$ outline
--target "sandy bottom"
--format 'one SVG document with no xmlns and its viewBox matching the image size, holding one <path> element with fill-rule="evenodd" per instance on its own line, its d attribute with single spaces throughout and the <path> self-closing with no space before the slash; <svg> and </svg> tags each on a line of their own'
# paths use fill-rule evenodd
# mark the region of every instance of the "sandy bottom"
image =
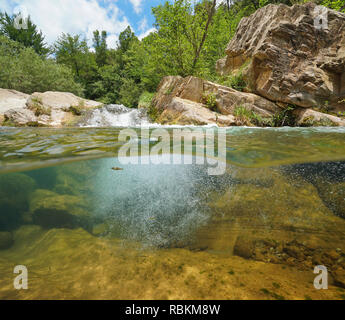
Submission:
<svg viewBox="0 0 345 320">
<path fill-rule="evenodd" d="M 146 250 L 133 243 L 129 244 L 117 239 L 104 239 L 95 237 L 83 230 L 54 229 L 47 231 L 35 226 L 23 226 L 15 232 L 15 245 L 9 250 L 0 252 L 0 299 L 170 299 L 224 299 L 228 300 L 239 299 L 345 299 L 345 290 L 330 285 L 328 290 L 316 290 L 313 285 L 314 277 L 313 270 L 300 270 L 293 266 L 255 261 L 214 251 L 196 251 L 184 249 L 166 249 Z M 14 290 L 13 281 L 16 276 L 13 272 L 15 265 L 24 265 L 28 268 L 29 282 L 28 290 Z"/>
</svg>

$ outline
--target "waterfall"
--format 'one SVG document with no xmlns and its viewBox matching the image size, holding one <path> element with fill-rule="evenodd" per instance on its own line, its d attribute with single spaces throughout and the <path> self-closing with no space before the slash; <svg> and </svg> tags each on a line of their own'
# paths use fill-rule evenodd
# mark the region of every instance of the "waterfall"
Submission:
<svg viewBox="0 0 345 320">
<path fill-rule="evenodd" d="M 81 127 L 131 127 L 146 126 L 150 125 L 150 121 L 148 117 L 145 109 L 134 109 L 128 108 L 122 105 L 111 104 L 98 109 L 96 109 L 89 113 L 79 125 Z"/>
</svg>

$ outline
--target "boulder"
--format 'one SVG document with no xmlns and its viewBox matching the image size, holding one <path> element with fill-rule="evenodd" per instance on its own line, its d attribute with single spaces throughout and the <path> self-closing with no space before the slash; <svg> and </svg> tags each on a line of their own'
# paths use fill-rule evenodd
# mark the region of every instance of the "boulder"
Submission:
<svg viewBox="0 0 345 320">
<path fill-rule="evenodd" d="M 70 107 L 78 107 L 87 109 L 94 108 L 102 106 L 102 103 L 94 101 L 88 100 L 78 97 L 71 93 L 65 92 L 51 92 L 50 91 L 43 93 L 33 93 L 29 98 L 27 102 L 27 107 L 30 109 L 34 109 L 38 105 L 46 109 L 57 109 L 65 111 L 69 111 Z"/>
<path fill-rule="evenodd" d="M 0 115 L 2 115 L 7 111 L 11 109 L 21 109 L 25 108 L 27 100 L 30 96 L 28 95 L 14 90 L 2 89 L 0 87 Z"/>
<path fill-rule="evenodd" d="M 4 108 L 4 119 L 6 125 L 23 126 L 38 126 L 61 127 L 73 123 L 76 117 L 81 115 L 87 110 L 102 106 L 102 104 L 95 101 L 88 100 L 78 97 L 71 93 L 63 92 L 47 92 L 43 93 L 33 93 L 31 96 L 25 95 L 25 103 L 17 107 L 12 106 Z M 21 95 L 18 91 L 17 96 Z"/>
<path fill-rule="evenodd" d="M 235 124 L 235 118 L 231 116 L 218 115 L 218 114 L 203 106 L 202 104 L 187 100 L 175 97 L 170 102 L 166 107 L 161 115 L 158 120 L 161 124 L 168 124 L 191 125 L 200 125 L 217 124 L 225 126 L 230 126 Z"/>
<path fill-rule="evenodd" d="M 37 126 L 44 125 L 38 117 L 36 117 L 33 111 L 28 109 L 22 108 L 14 108 L 16 109 L 11 109 L 5 112 L 4 117 L 5 124 L 9 124 L 14 125 L 19 127 L 24 126 Z"/>
<path fill-rule="evenodd" d="M 317 230 L 329 233 L 340 234 L 345 226 L 345 221 L 333 213 L 323 202 L 319 195 L 318 191 L 312 184 L 300 179 L 291 180 L 278 171 L 272 170 L 258 171 L 257 180 L 253 183 L 232 185 L 226 193 L 215 202 L 209 205 L 226 219 L 236 219 L 237 223 L 245 228 L 262 228 L 262 227 L 282 230 L 304 230 L 313 232 Z M 266 174 L 272 181 L 265 188 L 265 183 L 259 183 L 260 175 L 260 171 L 264 182 Z M 241 171 L 246 169 L 236 169 Z"/>
<path fill-rule="evenodd" d="M 218 72 L 224 75 L 229 74 L 238 70 L 243 70 L 244 76 L 251 91 L 272 101 L 290 104 L 306 108 L 329 106 L 332 110 L 345 111 L 345 83 L 345 14 L 319 6 L 312 3 L 290 7 L 282 4 L 278 5 L 269 5 L 258 10 L 250 16 L 242 19 L 234 36 L 226 49 L 227 57 L 217 62 Z M 326 23 L 319 27 L 321 17 L 327 17 Z M 320 16 L 320 12 L 324 13 Z"/>
<path fill-rule="evenodd" d="M 315 184 L 319 192 L 320 197 L 324 202 L 336 215 L 345 219 L 345 182 L 329 182 L 322 179 L 318 179 Z"/>
<path fill-rule="evenodd" d="M 345 126 L 345 120 L 335 116 L 323 113 L 310 109 L 305 109 L 299 108 L 295 110 L 294 109 L 293 115 L 294 114 L 296 121 L 296 125 L 301 126 Z"/>
<path fill-rule="evenodd" d="M 30 213 L 32 214 L 34 223 L 47 229 L 56 228 L 68 228 L 73 229 L 79 227 L 87 228 L 89 215 L 84 204 L 83 198 L 72 195 L 61 195 L 51 191 L 42 189 L 38 189 L 33 194 L 30 201 Z"/>
<path fill-rule="evenodd" d="M 169 76 L 163 78 L 158 88 L 158 91 L 153 101 L 153 105 L 162 114 L 157 121 L 163 124 L 185 124 L 205 125 L 215 123 L 224 126 L 236 125 L 237 123 L 233 114 L 237 107 L 243 107 L 250 111 L 252 111 L 264 118 L 268 118 L 282 109 L 270 101 L 254 94 L 242 92 L 198 78 L 192 76 L 184 78 L 177 76 Z M 208 101 L 210 98 L 212 106 Z"/>
<path fill-rule="evenodd" d="M 255 247 L 254 242 L 250 239 L 248 239 L 242 236 L 241 236 L 237 238 L 234 248 L 234 255 L 236 255 L 246 259 L 250 259 L 253 256 Z"/>
<path fill-rule="evenodd" d="M 13 230 L 20 224 L 22 220 L 23 214 L 28 211 L 28 202 L 31 195 L 37 186 L 34 180 L 30 177 L 24 174 L 20 173 L 12 173 L 8 174 L 1 174 L 0 177 L 0 230 Z"/>
<path fill-rule="evenodd" d="M 0 232 L 0 250 L 4 250 L 8 249 L 12 246 L 14 242 L 12 233 L 8 232 Z"/>
</svg>

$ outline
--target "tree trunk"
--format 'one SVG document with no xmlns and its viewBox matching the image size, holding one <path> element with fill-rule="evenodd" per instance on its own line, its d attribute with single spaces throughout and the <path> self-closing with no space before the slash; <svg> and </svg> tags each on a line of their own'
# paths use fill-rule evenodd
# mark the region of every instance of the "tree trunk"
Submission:
<svg viewBox="0 0 345 320">
<path fill-rule="evenodd" d="M 213 17 L 214 16 L 217 2 L 216 0 L 213 0 L 211 8 L 208 15 L 208 19 L 206 24 L 202 39 L 196 53 L 194 58 L 192 67 L 192 71 L 194 71 L 197 63 L 200 57 L 200 54 L 206 40 L 208 32 L 209 27 L 212 21 Z"/>
</svg>

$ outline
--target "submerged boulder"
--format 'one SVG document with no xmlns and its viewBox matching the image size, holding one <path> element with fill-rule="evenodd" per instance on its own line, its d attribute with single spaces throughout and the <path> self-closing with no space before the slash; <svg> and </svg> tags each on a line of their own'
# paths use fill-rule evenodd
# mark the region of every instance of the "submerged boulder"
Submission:
<svg viewBox="0 0 345 320">
<path fill-rule="evenodd" d="M 220 199 L 211 205 L 217 211 L 221 211 L 223 215 L 236 218 L 238 222 L 244 225 L 247 223 L 251 226 L 270 228 L 279 228 L 283 230 L 342 230 L 345 226 L 345 221 L 334 215 L 324 204 L 319 196 L 318 191 L 312 184 L 302 180 L 290 179 L 277 171 L 272 170 L 265 173 L 269 173 L 274 182 L 266 187 L 257 180 L 254 184 L 239 184 L 232 186 Z"/>
<path fill-rule="evenodd" d="M 24 174 L 20 173 L 11 173 L 9 174 L 0 174 L 0 230 L 11 230 L 19 225 L 22 218 L 23 214 L 28 211 L 28 205 L 31 195 L 37 187 L 35 180 L 28 176 Z"/>
<path fill-rule="evenodd" d="M 323 180 L 317 180 L 315 184 L 316 184 L 320 196 L 326 205 L 337 215 L 345 219 L 345 182 L 327 182 Z"/>
<path fill-rule="evenodd" d="M 229 74 L 238 70 L 243 70 L 244 76 L 249 87 L 253 92 L 272 101 L 285 103 L 307 108 L 316 107 L 321 108 L 328 104 L 334 111 L 345 111 L 345 14 L 311 3 L 290 7 L 282 4 L 265 6 L 250 16 L 242 19 L 234 36 L 226 49 L 226 57 L 218 62 L 217 66 L 218 72 L 224 75 Z"/>
<path fill-rule="evenodd" d="M 0 232 L 0 250 L 4 250 L 8 249 L 13 245 L 14 241 L 12 233 L 8 232 Z"/>
<path fill-rule="evenodd" d="M 53 228 L 68 228 L 73 229 L 79 227 L 87 228 L 89 215 L 86 208 L 82 197 L 71 195 L 61 195 L 51 191 L 42 189 L 38 189 L 33 194 L 30 203 L 30 213 L 32 214 L 34 223 L 48 229 Z"/>
</svg>

